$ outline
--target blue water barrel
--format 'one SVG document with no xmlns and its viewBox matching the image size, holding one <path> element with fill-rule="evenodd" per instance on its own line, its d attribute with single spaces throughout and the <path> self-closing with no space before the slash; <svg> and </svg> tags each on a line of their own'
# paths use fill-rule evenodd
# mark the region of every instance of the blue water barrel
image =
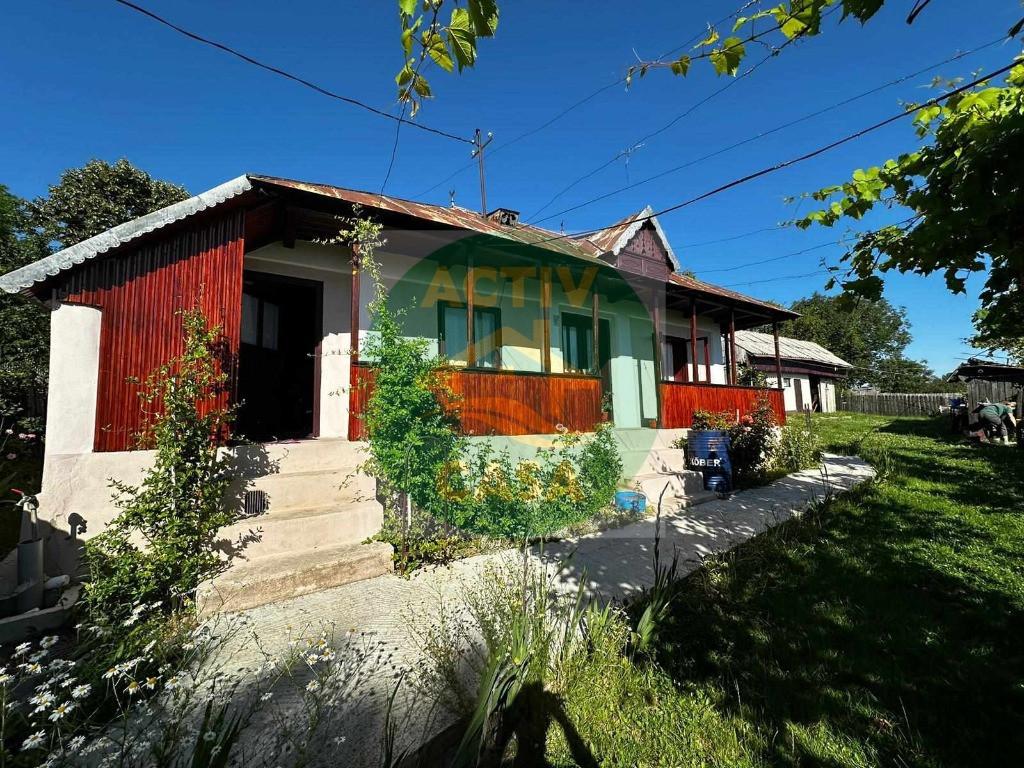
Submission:
<svg viewBox="0 0 1024 768">
<path fill-rule="evenodd" d="M 614 500 L 615 506 L 618 511 L 622 513 L 638 515 L 639 516 L 645 514 L 646 506 L 646 498 L 644 494 L 636 491 L 620 491 L 615 493 Z"/>
<path fill-rule="evenodd" d="M 704 489 L 721 492 L 729 492 L 732 488 L 732 471 L 729 456 L 730 441 L 728 432 L 717 430 L 691 431 L 688 437 L 687 461 L 689 469 L 703 473 Z"/>
</svg>

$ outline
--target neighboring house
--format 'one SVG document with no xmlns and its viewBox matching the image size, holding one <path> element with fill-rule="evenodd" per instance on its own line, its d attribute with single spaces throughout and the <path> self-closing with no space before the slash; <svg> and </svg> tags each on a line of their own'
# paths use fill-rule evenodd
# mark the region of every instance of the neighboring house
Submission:
<svg viewBox="0 0 1024 768">
<path fill-rule="evenodd" d="M 1019 419 L 1024 418 L 1024 366 L 1019 366 L 997 363 L 993 361 L 976 358 L 972 358 L 960 364 L 956 370 L 949 375 L 948 381 L 966 382 L 968 401 L 968 408 L 971 413 L 981 404 L 987 402 L 1014 401 L 1018 404 L 1014 415 Z"/>
<path fill-rule="evenodd" d="M 406 308 L 403 327 L 452 362 L 451 386 L 459 394 L 462 425 L 473 435 L 523 436 L 592 429 L 609 409 L 617 427 L 633 429 L 622 440 L 637 454 L 668 445 L 668 430 L 689 427 L 694 409 L 741 411 L 751 407 L 755 391 L 736 386 L 737 362 L 732 333 L 797 316 L 783 308 L 678 274 L 681 266 L 650 207 L 588 237 L 572 237 L 518 223 L 516 212 L 501 208 L 486 216 L 462 208 L 434 206 L 336 187 L 247 174 L 179 203 L 109 230 L 0 278 L 0 289 L 37 296 L 53 310 L 42 515 L 62 536 L 95 535 L 113 514 L 107 478 L 136 479 L 151 459 L 149 452 L 128 450 L 142 419 L 137 383 L 181 349 L 177 310 L 199 306 L 211 321 L 221 325 L 234 362 L 234 401 L 241 403 L 236 429 L 256 444 L 236 450 L 263 497 L 252 509 L 270 508 L 259 549 L 263 574 L 290 567 L 299 555 L 306 568 L 336 569 L 342 550 L 374 534 L 381 518 L 371 479 L 356 477 L 371 370 L 360 356 L 373 331 L 367 305 L 374 293 L 369 271 L 352 248 L 327 244 L 356 205 L 384 226 L 387 243 L 376 257 L 392 304 Z M 642 459 L 629 472 L 639 477 L 652 463 Z M 782 397 L 774 390 L 773 403 L 784 420 Z"/>
<path fill-rule="evenodd" d="M 836 382 L 846 377 L 851 365 L 817 343 L 779 336 L 778 342 L 785 407 L 786 411 L 801 411 L 809 409 L 815 412 L 832 412 L 836 410 Z M 740 351 L 737 356 L 740 361 L 768 374 L 769 385 L 774 387 L 778 385 L 779 374 L 776 365 L 776 348 L 774 335 L 754 331 L 745 330 L 736 332 L 736 345 Z"/>
</svg>

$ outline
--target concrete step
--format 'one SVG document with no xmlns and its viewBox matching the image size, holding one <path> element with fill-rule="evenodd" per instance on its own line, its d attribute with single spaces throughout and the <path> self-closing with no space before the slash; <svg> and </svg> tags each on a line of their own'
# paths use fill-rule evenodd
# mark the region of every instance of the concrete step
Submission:
<svg viewBox="0 0 1024 768">
<path fill-rule="evenodd" d="M 313 508 L 329 505 L 340 506 L 358 505 L 375 499 L 376 483 L 374 478 L 363 474 L 350 466 L 335 466 L 306 470 L 292 470 L 252 477 L 240 482 L 248 490 L 263 491 L 266 495 L 266 509 L 271 512 Z"/>
<path fill-rule="evenodd" d="M 664 489 L 668 488 L 664 497 L 666 501 L 670 499 L 686 504 L 688 500 L 704 493 L 703 480 L 701 473 L 688 471 L 676 473 L 651 473 L 635 478 L 634 483 L 639 485 L 641 490 L 647 497 L 649 507 L 656 507 L 658 499 Z"/>
<path fill-rule="evenodd" d="M 367 459 L 366 443 L 331 438 L 327 439 L 312 439 L 237 446 L 232 449 L 237 470 L 248 476 L 257 476 L 273 472 L 287 472 L 293 470 L 310 470 L 341 466 L 356 467 Z"/>
<path fill-rule="evenodd" d="M 248 542 L 241 550 L 241 557 L 248 561 L 289 552 L 296 553 L 345 544 L 359 543 L 379 532 L 383 521 L 382 507 L 375 500 L 351 504 L 331 504 L 307 508 L 287 509 L 283 511 L 274 510 L 269 513 L 241 521 L 222 529 L 221 534 L 226 546 L 233 549 L 241 537 Z"/>
<path fill-rule="evenodd" d="M 367 544 L 348 544 L 324 548 L 302 553 L 287 553 L 266 557 L 250 562 L 237 562 L 228 571 L 200 589 L 200 616 L 207 617 L 219 611 L 233 612 L 282 601 L 296 597 L 393 572 L 392 547 L 384 542 L 372 542 Z"/>
</svg>

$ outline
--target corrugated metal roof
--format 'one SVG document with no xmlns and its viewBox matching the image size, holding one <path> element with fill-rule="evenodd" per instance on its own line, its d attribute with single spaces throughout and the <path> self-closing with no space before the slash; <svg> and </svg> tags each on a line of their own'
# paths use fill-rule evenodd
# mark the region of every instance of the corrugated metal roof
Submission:
<svg viewBox="0 0 1024 768">
<path fill-rule="evenodd" d="M 813 342 L 784 337 L 780 337 L 780 355 L 783 360 L 799 360 L 847 368 L 852 366 L 825 348 Z M 775 357 L 774 335 L 752 331 L 736 331 L 736 345 L 749 354 L 758 357 Z"/>
<path fill-rule="evenodd" d="M 257 184 L 305 192 L 381 210 L 408 215 L 415 218 L 497 237 L 582 259 L 597 260 L 602 251 L 588 240 L 578 240 L 526 224 L 518 224 L 513 227 L 502 225 L 483 216 L 479 212 L 459 207 L 444 207 L 325 184 L 312 183 L 267 176 L 249 175 L 250 179 Z"/>
<path fill-rule="evenodd" d="M 610 252 L 616 255 L 629 243 L 645 223 L 650 222 L 654 228 L 672 264 L 674 271 L 680 270 L 680 264 L 673 251 L 666 235 L 652 209 L 649 205 L 643 209 L 608 227 L 586 238 L 602 252 Z"/>
<path fill-rule="evenodd" d="M 252 189 L 252 185 L 248 177 L 243 175 L 198 195 L 120 225 L 41 259 L 26 266 L 0 276 L 0 290 L 12 293 L 23 291 L 48 278 L 132 240 L 224 202 Z"/>
<path fill-rule="evenodd" d="M 678 264 L 665 235 L 650 206 L 588 237 L 575 238 L 526 224 L 511 227 L 499 224 L 474 211 L 459 207 L 444 207 L 335 186 L 253 174 L 241 176 L 201 194 L 121 225 L 0 277 L 0 289 L 10 293 L 26 290 L 50 277 L 139 237 L 225 202 L 246 192 L 259 188 L 293 190 L 405 215 L 422 220 L 494 236 L 516 243 L 537 247 L 574 258 L 604 264 L 600 257 L 604 254 L 621 250 L 647 220 L 651 221 L 677 269 Z M 797 314 L 751 297 L 678 274 L 671 274 L 669 282 L 691 291 L 765 309 L 780 317 L 797 317 Z"/>
</svg>

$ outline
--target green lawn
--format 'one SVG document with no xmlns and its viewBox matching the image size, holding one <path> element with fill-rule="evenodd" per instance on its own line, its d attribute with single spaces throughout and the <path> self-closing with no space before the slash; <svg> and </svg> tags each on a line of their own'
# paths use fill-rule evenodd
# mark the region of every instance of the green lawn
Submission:
<svg viewBox="0 0 1024 768">
<path fill-rule="evenodd" d="M 568 688 L 564 701 L 569 719 L 600 765 L 1006 766 L 1024 763 L 1024 453 L 1005 447 L 960 445 L 941 421 L 838 414 L 818 417 L 814 425 L 831 450 L 858 452 L 885 470 L 882 478 L 780 527 L 715 560 L 686 580 L 650 661 L 598 658 Z M 550 735 L 549 758 L 554 765 L 574 765 L 562 736 Z"/>
</svg>

